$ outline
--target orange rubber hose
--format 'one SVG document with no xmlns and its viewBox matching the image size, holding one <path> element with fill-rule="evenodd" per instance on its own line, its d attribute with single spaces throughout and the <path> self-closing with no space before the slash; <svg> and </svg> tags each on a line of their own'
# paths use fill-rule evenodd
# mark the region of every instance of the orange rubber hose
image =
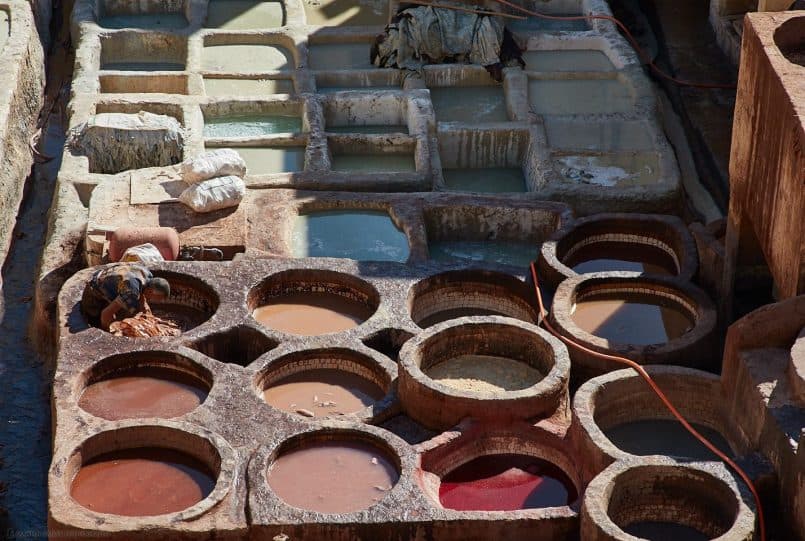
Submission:
<svg viewBox="0 0 805 541">
<path fill-rule="evenodd" d="M 550 20 L 561 20 L 565 21 L 584 20 L 606 20 L 614 23 L 617 27 L 621 29 L 626 38 L 646 65 L 659 76 L 679 86 L 682 86 L 705 89 L 735 89 L 737 85 L 714 83 L 698 83 L 678 79 L 666 73 L 660 69 L 639 44 L 632 34 L 624 24 L 613 16 L 596 14 L 575 16 L 560 16 L 543 14 L 520 6 L 507 0 L 494 0 L 497 2 L 521 12 L 535 17 Z"/>
<path fill-rule="evenodd" d="M 539 286 L 538 278 L 535 266 L 533 262 L 529 265 L 537 297 L 540 317 L 548 331 L 569 346 L 604 360 L 612 361 L 628 366 L 633 369 L 642 377 L 671 413 L 684 427 L 694 437 L 739 475 L 751 491 L 756 504 L 760 537 L 760 541 L 766 541 L 766 532 L 764 515 L 760 497 L 748 474 L 728 456 L 717 448 L 704 436 L 697 431 L 681 414 L 641 365 L 629 359 L 623 357 L 597 352 L 562 335 L 555 330 L 548 320 Z"/>
</svg>

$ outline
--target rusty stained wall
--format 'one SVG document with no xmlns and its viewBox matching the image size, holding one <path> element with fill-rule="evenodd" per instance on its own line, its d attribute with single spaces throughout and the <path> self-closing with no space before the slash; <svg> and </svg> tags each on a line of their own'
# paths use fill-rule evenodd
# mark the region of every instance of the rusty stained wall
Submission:
<svg viewBox="0 0 805 541">
<path fill-rule="evenodd" d="M 754 232 L 773 277 L 780 297 L 788 298 L 805 292 L 805 119 L 805 67 L 791 63 L 783 55 L 774 42 L 775 31 L 783 22 L 796 17 L 801 19 L 805 32 L 805 17 L 790 12 L 785 14 L 749 14 L 745 21 L 730 165 L 731 197 L 727 238 L 727 259 L 734 262 L 739 244 L 749 244 L 745 234 L 739 233 L 743 227 Z M 734 273 L 734 264 L 728 264 L 727 273 Z"/>
</svg>

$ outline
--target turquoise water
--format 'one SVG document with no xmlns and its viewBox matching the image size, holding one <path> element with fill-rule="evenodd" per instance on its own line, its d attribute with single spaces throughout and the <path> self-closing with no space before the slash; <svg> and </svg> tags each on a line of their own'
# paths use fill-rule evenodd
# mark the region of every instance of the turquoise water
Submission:
<svg viewBox="0 0 805 541">
<path fill-rule="evenodd" d="M 413 154 L 335 154 L 332 158 L 332 171 L 339 171 L 402 172 L 416 171 L 415 162 Z"/>
<path fill-rule="evenodd" d="M 431 98 L 437 121 L 446 122 L 487 123 L 508 121 L 504 92 L 502 86 L 469 86 L 465 87 L 435 87 L 430 89 Z"/>
<path fill-rule="evenodd" d="M 302 122 L 300 116 L 282 115 L 232 115 L 205 119 L 204 138 L 251 137 L 255 137 L 280 133 L 296 133 L 302 131 Z"/>
<path fill-rule="evenodd" d="M 519 168 L 479 168 L 475 169 L 443 169 L 443 175 L 446 189 L 453 191 L 496 193 L 523 192 L 527 191 L 523 171 Z"/>
<path fill-rule="evenodd" d="M 634 109 L 634 98 L 629 87 L 616 79 L 530 79 L 528 87 L 528 98 L 531 109 L 535 114 L 550 115 L 590 114 L 624 112 L 628 112 Z"/>
<path fill-rule="evenodd" d="M 528 268 L 530 264 L 537 256 L 537 245 L 533 243 L 513 241 L 438 241 L 429 243 L 430 260 L 448 262 L 460 260 L 503 264 L 523 268 Z"/>
<path fill-rule="evenodd" d="M 409 247 L 407 237 L 393 222 L 387 212 L 366 210 L 338 210 L 315 212 L 299 216 L 295 219 L 292 236 L 292 253 L 294 257 L 331 257 L 346 258 L 363 261 L 407 261 L 409 254 Z"/>
</svg>

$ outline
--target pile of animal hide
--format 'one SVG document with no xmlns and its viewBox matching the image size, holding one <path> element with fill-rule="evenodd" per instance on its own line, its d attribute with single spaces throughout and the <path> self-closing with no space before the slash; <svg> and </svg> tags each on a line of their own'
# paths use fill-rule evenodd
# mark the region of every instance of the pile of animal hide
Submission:
<svg viewBox="0 0 805 541">
<path fill-rule="evenodd" d="M 442 8 L 424 7 L 403 9 L 376 39 L 372 46 L 370 58 L 374 66 L 419 71 L 424 64 L 447 63 L 470 63 L 484 66 L 495 80 L 502 81 L 502 68 L 511 61 L 516 61 L 524 68 L 520 50 L 513 38 L 496 17 Z"/>
<path fill-rule="evenodd" d="M 137 337 L 178 336 L 181 334 L 181 329 L 174 322 L 162 319 L 149 312 L 141 312 L 132 317 L 113 322 L 110 326 L 109 330 L 114 336 Z"/>
</svg>

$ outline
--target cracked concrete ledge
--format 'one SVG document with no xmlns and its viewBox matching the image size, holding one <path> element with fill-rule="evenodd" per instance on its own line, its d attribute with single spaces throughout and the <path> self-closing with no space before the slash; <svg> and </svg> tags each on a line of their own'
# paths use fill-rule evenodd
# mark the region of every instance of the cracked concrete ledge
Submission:
<svg viewBox="0 0 805 541">
<path fill-rule="evenodd" d="M 45 83 L 45 59 L 42 42 L 36 24 L 30 3 L 24 0 L 7 0 L 0 3 L 0 10 L 7 21 L 5 26 L 0 25 L 0 33 L 6 33 L 2 54 L 3 61 L 0 65 L 0 78 L 3 82 L 0 92 L 0 188 L 0 267 L 4 261 L 10 245 L 19 206 L 22 199 L 25 180 L 30 173 L 33 160 L 30 144 L 42 106 Z"/>
</svg>

